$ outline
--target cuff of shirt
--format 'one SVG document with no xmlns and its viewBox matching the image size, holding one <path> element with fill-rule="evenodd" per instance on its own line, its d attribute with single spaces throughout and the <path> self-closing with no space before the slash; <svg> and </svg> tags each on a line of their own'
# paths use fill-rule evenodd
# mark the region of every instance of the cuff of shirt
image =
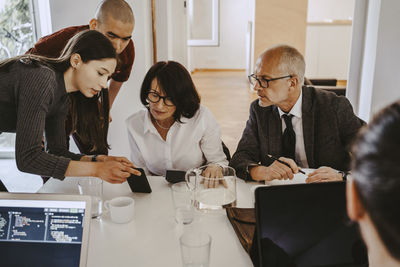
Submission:
<svg viewBox="0 0 400 267">
<path fill-rule="evenodd" d="M 71 159 L 62 157 L 60 157 L 56 164 L 55 168 L 54 168 L 52 177 L 56 178 L 57 179 L 62 180 L 65 178 L 65 174 Z"/>
</svg>

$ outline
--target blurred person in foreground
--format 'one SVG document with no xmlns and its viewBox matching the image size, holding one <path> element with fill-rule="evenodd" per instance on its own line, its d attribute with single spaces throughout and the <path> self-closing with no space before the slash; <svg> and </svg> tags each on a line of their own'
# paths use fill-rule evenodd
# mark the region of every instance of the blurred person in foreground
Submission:
<svg viewBox="0 0 400 267">
<path fill-rule="evenodd" d="M 389 266 L 400 266 L 400 163 L 399 155 L 400 147 L 400 100 L 380 111 L 367 127 L 362 130 L 357 139 L 353 148 L 352 174 L 347 183 L 347 207 L 349 218 L 358 223 L 362 235 L 368 250 L 369 263 L 371 267 Z"/>
</svg>

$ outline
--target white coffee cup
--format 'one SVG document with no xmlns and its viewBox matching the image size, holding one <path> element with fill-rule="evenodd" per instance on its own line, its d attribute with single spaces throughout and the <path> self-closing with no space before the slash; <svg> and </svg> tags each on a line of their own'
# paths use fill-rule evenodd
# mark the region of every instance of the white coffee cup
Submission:
<svg viewBox="0 0 400 267">
<path fill-rule="evenodd" d="M 106 209 L 110 211 L 111 220 L 115 223 L 126 223 L 132 220 L 133 219 L 134 211 L 134 199 L 130 197 L 127 197 L 123 196 L 121 197 L 117 197 L 107 201 L 105 201 L 104 205 Z"/>
</svg>

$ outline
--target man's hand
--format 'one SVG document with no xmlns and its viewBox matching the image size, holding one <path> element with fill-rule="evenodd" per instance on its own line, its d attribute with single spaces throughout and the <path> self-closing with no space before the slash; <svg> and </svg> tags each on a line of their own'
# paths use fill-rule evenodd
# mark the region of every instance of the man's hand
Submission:
<svg viewBox="0 0 400 267">
<path fill-rule="evenodd" d="M 293 160 L 289 158 L 281 157 L 279 159 L 289 164 L 289 167 L 275 160 L 269 167 L 263 166 L 258 166 L 250 168 L 250 174 L 253 180 L 260 181 L 264 180 L 265 181 L 271 181 L 275 179 L 280 179 L 278 180 L 287 179 L 293 179 L 293 175 L 299 171 L 299 168 Z"/>
<path fill-rule="evenodd" d="M 307 180 L 306 178 L 306 183 L 326 182 L 337 181 L 342 181 L 343 179 L 342 174 L 337 172 L 335 169 L 328 167 L 323 166 L 319 168 L 313 172 L 309 174 Z"/>
</svg>

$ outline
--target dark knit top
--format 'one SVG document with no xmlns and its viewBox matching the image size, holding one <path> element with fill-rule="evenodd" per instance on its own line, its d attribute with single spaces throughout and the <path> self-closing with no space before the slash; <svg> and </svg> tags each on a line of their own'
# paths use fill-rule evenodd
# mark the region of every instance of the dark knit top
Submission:
<svg viewBox="0 0 400 267">
<path fill-rule="evenodd" d="M 65 119 L 67 112 L 68 101 L 63 74 L 37 63 L 24 63 L 17 61 L 5 70 L 0 70 L 0 132 L 16 132 L 16 137 L 15 154 L 17 166 L 20 171 L 36 174 L 43 176 L 49 176 L 60 179 L 64 178 L 70 160 L 79 160 L 83 156 L 68 151 L 65 141 Z M 42 150 L 42 141 L 43 133 L 45 133 L 48 153 Z"/>
</svg>

